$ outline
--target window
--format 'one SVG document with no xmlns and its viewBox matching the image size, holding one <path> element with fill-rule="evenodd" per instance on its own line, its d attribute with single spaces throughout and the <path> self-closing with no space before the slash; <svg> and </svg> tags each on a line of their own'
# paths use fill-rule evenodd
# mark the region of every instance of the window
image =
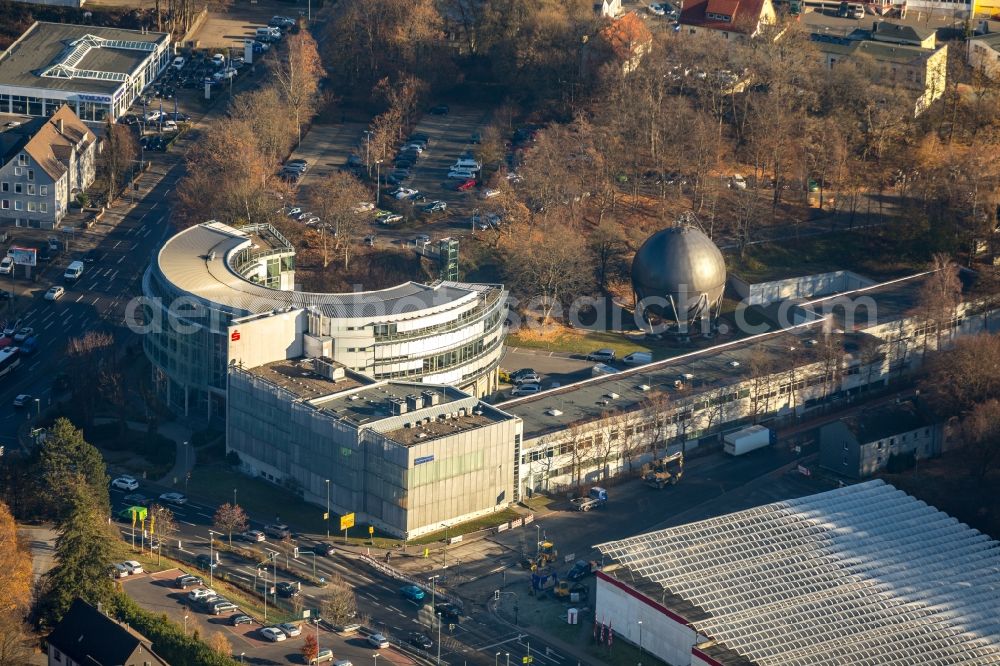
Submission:
<svg viewBox="0 0 1000 666">
<path fill-rule="evenodd" d="M 4 183 L 0 183 L 0 191 L 4 192 L 8 192 L 9 190 L 9 183 L 7 182 L 2 182 Z"/>
<path fill-rule="evenodd" d="M 36 210 L 36 202 L 29 200 L 27 203 L 27 210 L 30 212 L 35 212 Z"/>
<path fill-rule="evenodd" d="M 23 169 L 20 167 L 15 167 L 14 170 L 14 175 L 17 176 L 21 176 L 23 173 Z"/>
<path fill-rule="evenodd" d="M 21 201 L 19 200 L 15 200 L 14 202 L 15 206 L 15 210 L 23 210 L 23 206 Z"/>
<path fill-rule="evenodd" d="M 3 199 L 0 203 L 0 207 L 2 207 L 2 209 L 9 209 L 10 207 L 10 200 L 6 199 Z"/>
<path fill-rule="evenodd" d="M 48 186 L 46 185 L 40 185 L 39 188 L 39 195 L 42 196 L 47 196 L 48 192 Z"/>
<path fill-rule="evenodd" d="M 43 202 L 42 202 L 40 203 L 39 204 L 39 212 L 46 213 L 47 213 L 47 203 Z"/>
<path fill-rule="evenodd" d="M 35 185 L 33 184 L 28 184 L 27 187 L 27 194 L 30 195 L 34 195 L 35 193 Z"/>
<path fill-rule="evenodd" d="M 33 180 L 34 178 L 34 171 L 33 169 L 29 169 L 28 168 L 27 173 L 28 180 Z"/>
<path fill-rule="evenodd" d="M 15 183 L 15 193 L 23 193 L 23 184 L 21 183 Z"/>
<path fill-rule="evenodd" d="M 26 154 L 22 153 L 18 155 L 18 165 L 25 166 L 28 164 L 28 159 Z"/>
</svg>

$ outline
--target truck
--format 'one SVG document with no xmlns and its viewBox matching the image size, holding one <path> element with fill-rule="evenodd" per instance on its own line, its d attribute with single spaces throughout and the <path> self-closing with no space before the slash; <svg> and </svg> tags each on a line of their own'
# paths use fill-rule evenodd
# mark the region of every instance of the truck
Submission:
<svg viewBox="0 0 1000 666">
<path fill-rule="evenodd" d="M 607 492 L 604 488 L 598 487 L 594 487 L 589 490 L 588 495 L 572 499 L 571 502 L 575 510 L 585 512 L 595 508 L 602 508 L 607 502 L 608 497 Z"/>
<path fill-rule="evenodd" d="M 767 446 L 773 443 L 774 433 L 766 427 L 761 425 L 755 425 L 724 435 L 724 452 L 733 456 L 738 456 Z"/>
<path fill-rule="evenodd" d="M 642 475 L 643 480 L 646 485 L 657 489 L 661 489 L 668 485 L 674 485 L 683 477 L 683 452 L 677 452 L 653 461 L 643 466 Z"/>
</svg>

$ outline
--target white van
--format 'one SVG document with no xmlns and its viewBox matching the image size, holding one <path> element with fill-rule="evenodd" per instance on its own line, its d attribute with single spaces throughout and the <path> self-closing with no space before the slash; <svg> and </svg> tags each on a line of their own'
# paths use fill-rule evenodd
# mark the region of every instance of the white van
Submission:
<svg viewBox="0 0 1000 666">
<path fill-rule="evenodd" d="M 477 171 L 481 169 L 481 164 L 477 161 L 473 159 L 464 157 L 458 159 L 452 167 L 452 170 L 466 170 Z"/>
<path fill-rule="evenodd" d="M 81 261 L 72 261 L 69 265 L 64 273 L 64 279 L 68 281 L 74 281 L 80 278 L 84 270 L 84 263 Z"/>
</svg>

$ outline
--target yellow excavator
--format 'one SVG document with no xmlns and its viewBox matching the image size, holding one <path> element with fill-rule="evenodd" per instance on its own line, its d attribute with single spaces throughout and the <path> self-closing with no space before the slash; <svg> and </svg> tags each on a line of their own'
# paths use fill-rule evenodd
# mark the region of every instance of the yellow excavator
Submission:
<svg viewBox="0 0 1000 666">
<path fill-rule="evenodd" d="M 657 489 L 661 489 L 668 485 L 674 485 L 680 481 L 683 476 L 683 469 L 684 463 L 683 452 L 677 452 L 653 461 L 643 466 L 642 473 L 643 480 L 646 485 Z"/>
</svg>

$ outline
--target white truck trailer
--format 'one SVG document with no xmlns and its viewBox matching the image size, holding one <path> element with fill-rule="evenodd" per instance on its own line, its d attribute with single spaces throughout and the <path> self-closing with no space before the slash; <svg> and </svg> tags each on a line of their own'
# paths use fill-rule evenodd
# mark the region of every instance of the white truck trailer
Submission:
<svg viewBox="0 0 1000 666">
<path fill-rule="evenodd" d="M 762 425 L 755 425 L 724 435 L 724 452 L 730 455 L 737 456 L 765 447 L 773 443 L 774 432 Z"/>
</svg>

